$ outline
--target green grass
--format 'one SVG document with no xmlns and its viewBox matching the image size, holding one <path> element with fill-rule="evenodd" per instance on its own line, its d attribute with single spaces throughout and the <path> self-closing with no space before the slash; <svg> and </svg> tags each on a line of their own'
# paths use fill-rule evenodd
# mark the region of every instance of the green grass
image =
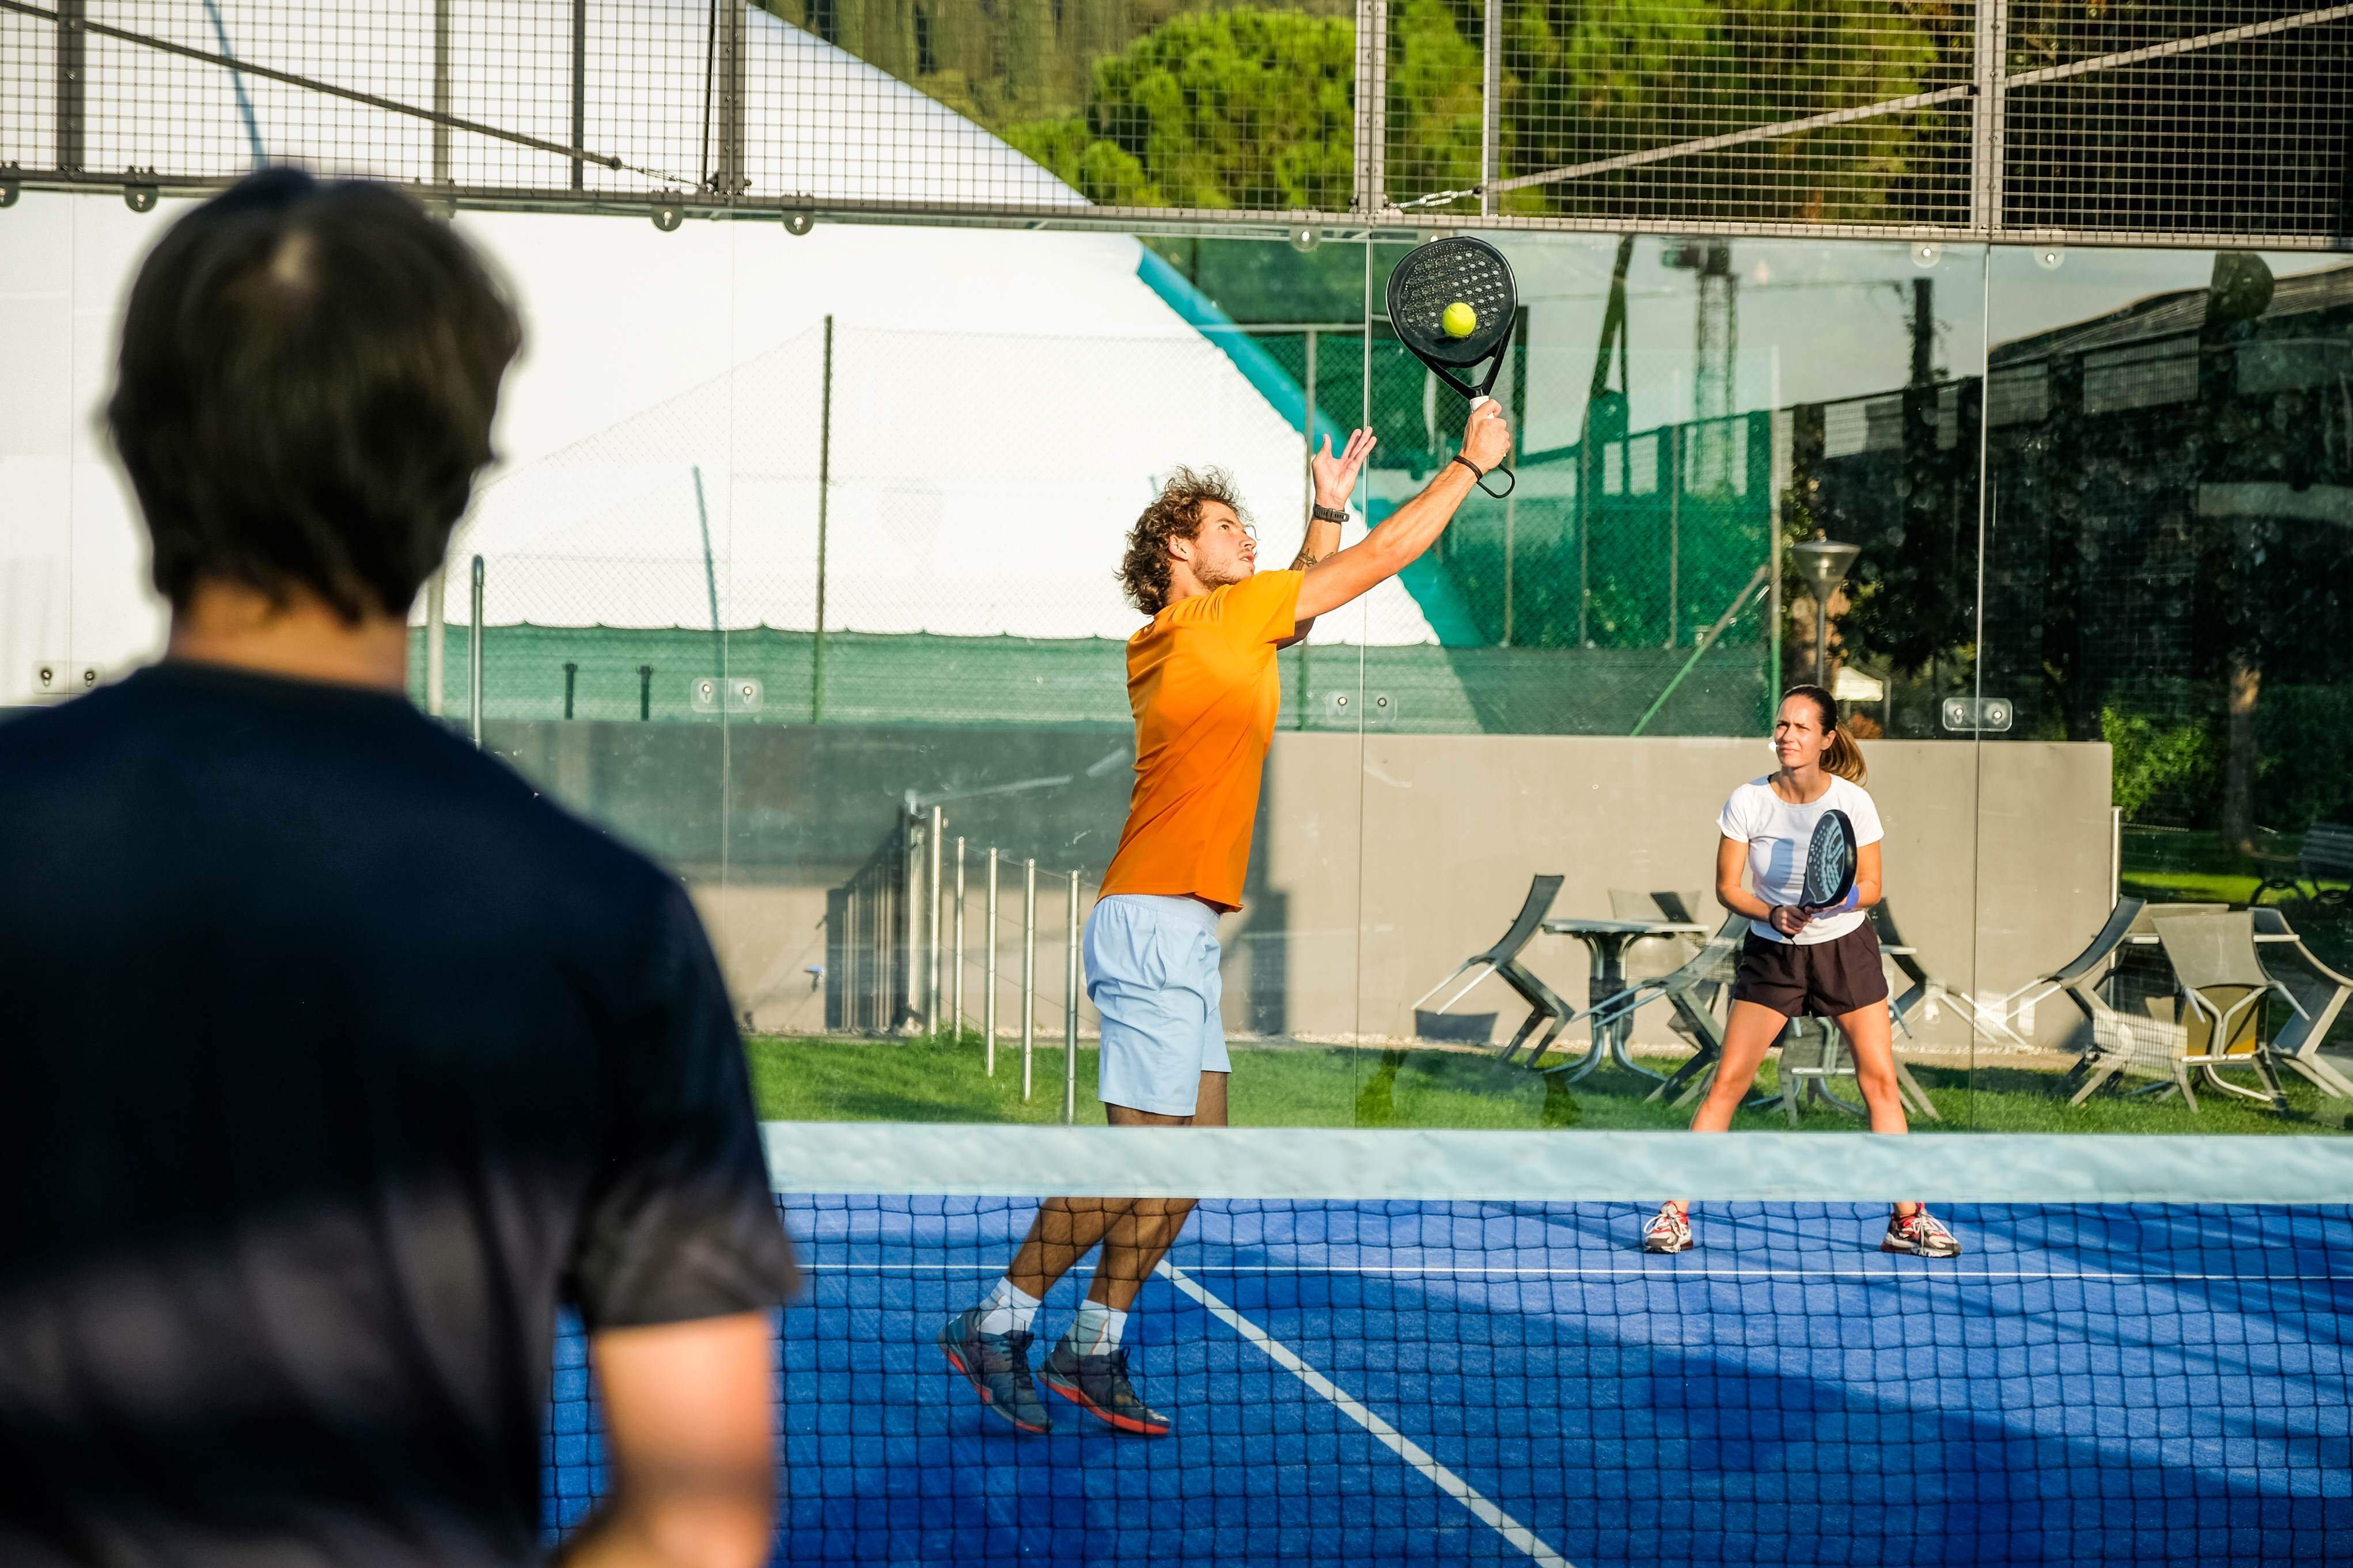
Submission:
<svg viewBox="0 0 2353 1568">
<path fill-rule="evenodd" d="M 1646 1100 L 1651 1083 L 1607 1068 L 1566 1092 L 1546 1079 L 1461 1052 L 1398 1052 L 1384 1107 L 1381 1086 L 1388 1054 L 1376 1048 L 1235 1047 L 1230 1117 L 1237 1126 L 1343 1127 L 1358 1125 L 1504 1130 L 1558 1126 L 1620 1130 L 1670 1130 L 1685 1125 L 1689 1111 Z M 775 1120 L 1052 1123 L 1060 1121 L 1064 1058 L 1059 1043 L 1033 1053 L 1033 1097 L 1021 1100 L 1019 1048 L 999 1045 L 995 1077 L 985 1074 L 979 1037 L 969 1030 L 961 1037 L 859 1040 L 762 1036 L 748 1042 L 755 1094 L 762 1117 Z M 2210 1091 L 2194 1113 L 2172 1097 L 2158 1100 L 2105 1092 L 2081 1107 L 2068 1107 L 2055 1073 L 1992 1067 L 1964 1070 L 1914 1065 L 1913 1071 L 1944 1120 L 1916 1122 L 1916 1131 L 2229 1133 L 2346 1132 L 2353 1105 L 2326 1099 L 2299 1078 L 2289 1077 L 2285 1114 Z M 1077 1061 L 1077 1121 L 1100 1126 L 1105 1118 L 1093 1096 L 1095 1050 L 1082 1042 Z M 1799 1121 L 1803 1130 L 1853 1131 L 1862 1123 L 1834 1110 L 1812 1109 Z M 1743 1110 L 1736 1127 L 1788 1128 L 1779 1111 Z M 1758 1088 L 1773 1088 L 1776 1069 L 1768 1060 Z"/>
</svg>

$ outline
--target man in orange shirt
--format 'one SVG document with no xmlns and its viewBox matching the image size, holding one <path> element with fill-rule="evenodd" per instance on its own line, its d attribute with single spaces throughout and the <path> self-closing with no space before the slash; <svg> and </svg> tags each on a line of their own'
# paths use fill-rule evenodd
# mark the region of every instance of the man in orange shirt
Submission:
<svg viewBox="0 0 2353 1568">
<path fill-rule="evenodd" d="M 1359 429 L 1335 458 L 1328 437 L 1314 463 L 1315 502 L 1305 542 L 1289 571 L 1257 573 L 1255 539 L 1226 476 L 1179 469 L 1131 531 L 1121 574 L 1133 602 L 1153 619 L 1128 641 L 1129 691 L 1137 731 L 1135 779 L 1127 822 L 1085 933 L 1089 993 L 1103 1020 L 1098 1091 L 1113 1126 L 1226 1125 L 1229 1063 L 1221 1028 L 1218 915 L 1240 909 L 1262 772 L 1280 703 L 1276 650 L 1303 638 L 1314 616 L 1346 605 L 1417 560 L 1440 534 L 1476 482 L 1509 453 L 1510 432 L 1497 403 L 1483 399 L 1471 410 L 1461 454 L 1359 543 L 1339 550 L 1337 531 L 1373 435 Z M 1134 1394 L 1121 1342 L 1127 1310 L 1191 1211 L 1191 1200 L 1060 1198 L 1044 1201 L 1012 1266 L 987 1298 L 944 1325 L 936 1342 L 992 1411 L 1025 1432 L 1050 1430 L 1028 1361 L 1032 1319 L 1050 1287 L 1098 1244 L 1102 1256 L 1075 1321 L 1040 1369 L 1045 1384 L 1121 1432 L 1163 1436 L 1170 1423 Z"/>
</svg>

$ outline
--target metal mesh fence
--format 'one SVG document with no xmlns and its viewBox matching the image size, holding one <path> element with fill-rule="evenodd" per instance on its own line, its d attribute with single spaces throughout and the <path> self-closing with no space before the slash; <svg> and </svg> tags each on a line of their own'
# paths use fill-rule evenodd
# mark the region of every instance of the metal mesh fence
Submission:
<svg viewBox="0 0 2353 1568">
<path fill-rule="evenodd" d="M 219 182 L 267 160 L 379 173 L 456 202 L 772 216 L 942 215 L 1086 222 L 1440 227 L 1470 224 L 1764 232 L 2347 243 L 2353 7 L 2228 0 L 2102 6 L 2014 0 L 1948 5 L 1842 0 L 1599 6 L 1493 0 L 1298 0 L 1282 5 L 1091 0 L 398 0 L 357 10 L 297 0 L 0 0 L 0 179 L 40 185 L 140 191 Z"/>
<path fill-rule="evenodd" d="M 1138 619 L 1113 576 L 1126 529 L 1172 462 L 1220 463 L 1233 471 L 1275 564 L 1300 538 L 1310 437 L 1368 422 L 1381 438 L 1352 539 L 1419 489 L 1452 451 L 1467 406 L 1383 331 L 1344 327 L 1117 338 L 884 331 L 823 325 L 488 486 L 456 537 L 440 619 L 420 605 L 415 676 L 427 705 L 438 624 L 441 712 L 466 713 L 474 647 L 468 563 L 480 559 L 484 719 L 917 725 L 1126 724 L 1124 644 Z M 1356 730 L 1361 721 L 1421 732 L 1741 732 L 1756 721 L 1767 680 L 1765 582 L 1771 525 L 1771 416 L 1761 413 L 1628 431 L 1624 392 L 1606 392 L 1577 443 L 1523 454 L 1509 498 L 1474 497 L 1434 552 L 1285 654 L 1284 726 Z M 1515 408 L 1568 398 L 1522 358 L 1499 391 Z M 1073 441 L 1060 409 L 1087 408 L 1086 437 Z"/>
</svg>

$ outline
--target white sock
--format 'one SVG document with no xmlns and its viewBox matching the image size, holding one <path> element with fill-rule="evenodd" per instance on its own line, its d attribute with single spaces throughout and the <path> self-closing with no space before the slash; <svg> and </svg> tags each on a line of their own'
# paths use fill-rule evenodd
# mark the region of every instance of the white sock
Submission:
<svg viewBox="0 0 2353 1568">
<path fill-rule="evenodd" d="M 1065 1339 L 1073 1350 L 1082 1354 L 1104 1354 L 1120 1345 L 1127 1313 L 1088 1299 L 1082 1301 Z"/>
<path fill-rule="evenodd" d="M 1041 1304 L 1040 1300 L 1024 1292 L 1006 1279 L 1001 1279 L 982 1303 L 988 1309 L 978 1326 L 981 1332 L 1000 1334 L 1029 1331 L 1035 1315 Z"/>
</svg>

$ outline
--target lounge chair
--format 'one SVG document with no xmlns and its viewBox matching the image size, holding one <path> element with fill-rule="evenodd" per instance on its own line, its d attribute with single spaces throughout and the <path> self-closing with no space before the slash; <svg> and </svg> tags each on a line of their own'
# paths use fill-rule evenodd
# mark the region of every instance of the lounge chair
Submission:
<svg viewBox="0 0 2353 1568">
<path fill-rule="evenodd" d="M 1667 974 L 1639 981 L 1588 1013 L 1588 1021 L 1606 1025 L 1623 1019 L 1648 1004 L 1663 1000 L 1673 1009 L 1676 1032 L 1694 1041 L 1694 1054 L 1646 1098 L 1678 1100 L 1675 1092 L 1712 1068 L 1723 1047 L 1723 1024 L 1715 1015 L 1734 974 L 1739 947 L 1750 924 L 1746 917 L 1732 914 L 1682 966 Z"/>
<path fill-rule="evenodd" d="M 1549 874 L 1534 876 L 1524 905 L 1504 934 L 1490 948 L 1468 958 L 1414 1003 L 1419 1031 L 1423 1016 L 1421 1004 L 1462 975 L 1479 970 L 1430 1016 L 1440 1016 L 1490 973 L 1503 979 L 1530 1007 L 1532 1012 L 1497 1058 L 1499 1063 L 1511 1063 L 1525 1046 L 1530 1064 L 1541 1058 L 1575 1012 L 1518 959 L 1554 902 L 1566 878 Z"/>
<path fill-rule="evenodd" d="M 2332 1097 L 2353 1098 L 2353 1083 L 2318 1054 L 2327 1036 L 2353 993 L 2353 980 L 2333 970 L 2314 955 L 2277 908 L 2262 905 L 2252 910 L 2254 935 L 2275 939 L 2257 950 L 2266 956 L 2263 965 L 2294 1013 L 2270 1045 L 2274 1059 L 2297 1072 Z M 2276 963 L 2278 953 L 2291 948 L 2309 973 L 2292 981 L 2282 979 Z"/>
<path fill-rule="evenodd" d="M 2120 962 L 2137 942 L 2155 940 L 2157 920 L 2224 913 L 2228 906 L 2212 903 L 2143 903 L 2132 915 L 2122 938 L 2113 946 L 2107 964 L 2093 964 L 2059 989 L 2082 1011 L 2092 1039 L 2062 1084 L 2076 1083 L 2070 1103 L 2078 1105 L 2121 1071 L 2132 1070 L 2168 1074 L 2173 1048 L 2169 1023 L 2116 1007 L 2111 996 L 2102 994 L 2103 984 L 2118 977 Z"/>
<path fill-rule="evenodd" d="M 2083 995 L 2074 994 L 2078 987 L 2095 988 L 2110 969 L 2117 953 L 2133 934 L 2147 900 L 2125 896 L 2117 900 L 2103 926 L 2083 951 L 2053 971 L 2037 976 L 2000 998 L 1984 1020 L 1986 1026 L 2024 1047 L 2032 1043 L 2010 1026 L 2009 1019 L 2032 1010 L 2041 1002 L 2063 990 L 2087 1013 L 2091 1010 Z"/>
<path fill-rule="evenodd" d="M 1665 921 L 1697 923 L 1702 920 L 1702 895 L 1696 891 L 1641 891 L 1611 889 L 1609 895 L 1613 918 L 1630 921 Z M 1704 939 L 1695 935 L 1673 934 L 1638 940 L 1628 948 L 1627 957 L 1631 962 L 1640 953 L 1646 961 L 1645 967 L 1664 963 L 1660 973 L 1632 975 L 1633 980 L 1662 978 L 1690 962 L 1704 946 Z M 1668 1027 L 1697 1049 L 1702 1047 L 1703 1037 L 1678 1013 L 1669 1020 Z M 1718 1009 L 1721 984 L 1704 987 L 1698 1004 L 1711 1014 Z"/>
<path fill-rule="evenodd" d="M 2285 1099 L 2262 1033 L 2266 1000 L 2278 987 L 2262 963 L 2254 943 L 2252 911 L 2174 917 L 2155 921 L 2158 939 L 2181 984 L 2184 1010 L 2179 1028 L 2180 1045 L 2171 1060 L 2174 1083 L 2193 1110 L 2197 1106 L 2189 1069 L 2195 1067 L 2211 1088 L 2285 1109 Z M 2253 1067 L 2265 1088 L 2260 1092 L 2227 1082 L 2218 1073 L 2225 1067 Z"/>
</svg>

